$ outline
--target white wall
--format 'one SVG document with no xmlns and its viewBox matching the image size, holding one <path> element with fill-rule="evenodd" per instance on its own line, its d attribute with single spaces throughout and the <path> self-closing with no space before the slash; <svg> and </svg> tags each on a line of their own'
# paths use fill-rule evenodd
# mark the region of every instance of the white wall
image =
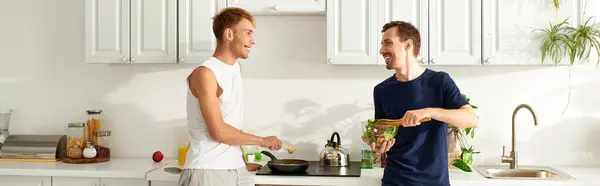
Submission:
<svg viewBox="0 0 600 186">
<path fill-rule="evenodd" d="M 176 155 L 176 147 L 185 141 L 185 89 L 184 78 L 195 65 L 105 65 L 84 63 L 84 1 L 68 0 L 43 1 L 21 0 L 0 3 L 0 106 L 15 109 L 11 126 L 11 133 L 65 134 L 67 122 L 83 121 L 86 109 L 99 108 L 105 110 L 106 125 L 113 130 L 113 153 L 119 157 L 150 157 L 154 151 L 160 150 L 173 159 Z M 259 135 L 278 135 L 287 144 L 294 144 L 298 149 L 295 157 L 317 160 L 318 154 L 333 131 L 338 131 L 342 136 L 344 147 L 352 150 L 352 160 L 359 160 L 360 122 L 372 116 L 372 87 L 393 73 L 379 66 L 333 66 L 325 64 L 326 52 L 326 21 L 324 16 L 286 16 L 282 17 L 258 17 L 256 37 L 257 41 L 248 61 L 243 61 L 245 82 L 245 129 Z M 472 98 L 472 103 L 480 107 L 481 124 L 473 144 L 483 153 L 476 157 L 476 163 L 499 164 L 503 144 L 510 148 L 512 110 L 523 102 L 533 106 L 538 116 L 538 126 L 534 127 L 530 116 L 524 109 L 517 116 L 517 146 L 520 151 L 520 164 L 559 164 L 600 165 L 600 106 L 600 69 L 594 65 L 572 68 L 571 104 L 563 115 L 568 93 L 568 67 L 526 67 L 486 66 L 432 67 L 450 73 L 464 93 Z"/>
</svg>

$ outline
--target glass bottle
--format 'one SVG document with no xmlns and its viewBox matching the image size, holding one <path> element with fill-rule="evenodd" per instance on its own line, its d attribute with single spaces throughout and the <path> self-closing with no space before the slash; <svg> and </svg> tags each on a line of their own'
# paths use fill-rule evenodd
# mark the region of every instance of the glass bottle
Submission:
<svg viewBox="0 0 600 186">
<path fill-rule="evenodd" d="M 67 153 L 68 155 L 73 154 L 77 155 L 84 146 L 85 140 L 85 130 L 84 123 L 80 122 L 78 123 L 70 123 L 68 124 L 67 133 L 67 147 L 66 145 Z M 80 156 L 70 156 L 70 157 L 75 159 L 80 158 Z M 76 152 L 70 152 L 72 151 L 78 151 Z"/>
<path fill-rule="evenodd" d="M 364 169 L 371 169 L 373 168 L 374 160 L 374 154 L 370 147 L 365 143 L 362 144 L 361 153 L 361 168 Z"/>
<path fill-rule="evenodd" d="M 111 131 L 107 130 L 103 131 L 95 132 L 94 135 L 97 139 L 97 145 L 95 145 L 95 146 L 97 153 L 97 157 L 100 158 L 110 158 L 111 151 L 110 153 L 111 145 L 110 139 L 111 133 Z"/>
<path fill-rule="evenodd" d="M 93 136 L 94 132 L 98 132 L 101 130 L 102 118 L 102 110 L 87 110 L 87 117 L 88 115 L 87 123 L 87 127 L 86 140 L 91 142 L 92 145 L 96 146 L 97 144 L 97 139 L 94 135 Z"/>
</svg>

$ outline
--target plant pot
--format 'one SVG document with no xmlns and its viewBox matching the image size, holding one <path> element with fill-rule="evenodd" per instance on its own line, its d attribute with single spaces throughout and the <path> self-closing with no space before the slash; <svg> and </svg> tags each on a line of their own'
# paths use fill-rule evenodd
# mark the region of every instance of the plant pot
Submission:
<svg viewBox="0 0 600 186">
<path fill-rule="evenodd" d="M 452 152 L 457 150 L 460 151 L 460 147 L 457 147 L 457 141 L 456 137 L 452 131 L 452 129 L 448 128 L 447 133 L 447 143 L 448 153 Z"/>
<path fill-rule="evenodd" d="M 448 129 L 447 138 L 447 144 L 448 152 L 447 150 L 448 158 L 448 165 L 449 169 L 459 169 L 450 164 L 453 162 L 452 161 L 456 159 L 460 159 L 461 151 L 460 147 L 454 134 L 454 133 L 451 132 L 451 129 Z"/>
</svg>

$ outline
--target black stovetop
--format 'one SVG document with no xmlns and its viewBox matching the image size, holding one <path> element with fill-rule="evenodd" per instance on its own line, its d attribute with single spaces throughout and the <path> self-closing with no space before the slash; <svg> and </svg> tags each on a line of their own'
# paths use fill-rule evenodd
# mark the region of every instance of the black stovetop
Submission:
<svg viewBox="0 0 600 186">
<path fill-rule="evenodd" d="M 255 175 L 268 175 L 289 176 L 313 176 L 336 177 L 360 177 L 361 173 L 361 162 L 350 162 L 350 165 L 345 167 L 324 167 L 319 165 L 319 161 L 310 161 L 309 167 L 306 172 L 300 173 L 286 173 L 272 172 L 267 165 L 263 166 Z"/>
</svg>

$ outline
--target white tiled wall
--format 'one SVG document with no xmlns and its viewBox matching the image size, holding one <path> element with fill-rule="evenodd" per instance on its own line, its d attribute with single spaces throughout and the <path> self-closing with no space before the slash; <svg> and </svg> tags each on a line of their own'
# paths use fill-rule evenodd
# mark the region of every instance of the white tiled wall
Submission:
<svg viewBox="0 0 600 186">
<path fill-rule="evenodd" d="M 105 109 L 106 125 L 113 130 L 113 153 L 119 157 L 150 157 L 154 151 L 160 150 L 168 157 L 175 158 L 177 145 L 185 143 L 185 89 L 184 78 L 195 65 L 104 65 L 84 63 L 84 18 L 83 1 L 67 0 L 43 1 L 24 0 L 10 2 L 10 6 L 0 5 L 0 106 L 15 109 L 10 131 L 14 133 L 41 133 L 64 134 L 67 122 L 83 120 L 86 109 L 95 108 Z M 249 60 L 243 61 L 245 82 L 245 129 L 258 135 L 278 135 L 288 144 L 297 145 L 295 157 L 315 160 L 333 131 L 342 134 L 342 145 L 351 151 L 353 160 L 358 160 L 361 129 L 359 123 L 372 115 L 372 87 L 393 73 L 383 67 L 363 66 L 333 66 L 325 64 L 326 50 L 326 21 L 324 16 L 287 16 L 283 17 L 259 17 L 256 34 L 257 43 L 254 47 Z M 600 69 L 594 65 L 572 68 L 571 104 L 563 115 L 568 97 L 568 67 L 518 67 L 496 66 L 474 67 L 432 67 L 450 73 L 464 93 L 471 97 L 472 103 L 480 107 L 481 124 L 472 143 L 482 153 L 476 157 L 476 163 L 499 164 L 503 144 L 510 148 L 512 110 L 519 104 L 525 103 L 532 105 L 538 116 L 538 126 L 534 127 L 530 116 L 524 109 L 517 116 L 517 146 L 520 151 L 520 164 L 559 164 L 600 165 L 600 120 Z M 290 156 L 283 153 L 281 157 Z"/>
</svg>

